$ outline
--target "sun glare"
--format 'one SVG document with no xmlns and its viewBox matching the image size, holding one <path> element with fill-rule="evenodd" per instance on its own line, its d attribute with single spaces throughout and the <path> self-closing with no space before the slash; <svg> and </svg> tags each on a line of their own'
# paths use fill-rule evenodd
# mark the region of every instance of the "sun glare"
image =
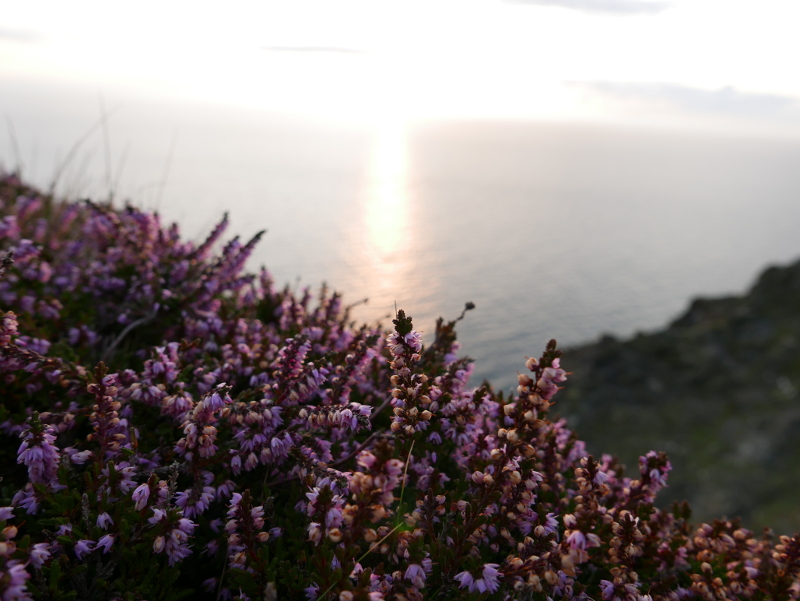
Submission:
<svg viewBox="0 0 800 601">
<path fill-rule="evenodd" d="M 397 288 L 397 283 L 406 281 L 413 271 L 415 236 L 412 221 L 412 200 L 409 195 L 408 176 L 408 124 L 403 118 L 388 118 L 376 124 L 372 152 L 364 189 L 363 219 L 364 225 L 362 275 L 366 290 L 370 290 L 370 304 L 382 310 L 391 306 L 396 299 L 392 296 Z"/>
<path fill-rule="evenodd" d="M 379 126 L 375 140 L 367 192 L 366 215 L 369 248 L 382 260 L 388 260 L 405 249 L 408 226 L 408 202 L 406 185 L 407 179 L 406 135 L 405 124 L 400 122 L 388 122 Z"/>
</svg>

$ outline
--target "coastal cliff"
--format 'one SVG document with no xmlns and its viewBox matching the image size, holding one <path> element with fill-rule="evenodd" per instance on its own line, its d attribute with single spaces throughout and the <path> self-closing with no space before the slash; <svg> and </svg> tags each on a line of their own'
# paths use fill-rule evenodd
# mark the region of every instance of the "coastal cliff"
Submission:
<svg viewBox="0 0 800 601">
<path fill-rule="evenodd" d="M 565 351 L 563 365 L 574 372 L 556 408 L 587 442 L 590 453 L 615 453 L 634 474 L 639 456 L 652 449 L 667 451 L 674 467 L 660 505 L 686 499 L 692 504 L 694 521 L 707 520 L 723 515 L 733 518 L 739 515 L 747 526 L 758 530 L 768 524 L 779 534 L 800 529 L 800 320 L 800 261 L 787 267 L 772 267 L 763 272 L 749 292 L 742 296 L 695 300 L 685 313 L 663 330 L 622 341 L 611 337 Z"/>
</svg>

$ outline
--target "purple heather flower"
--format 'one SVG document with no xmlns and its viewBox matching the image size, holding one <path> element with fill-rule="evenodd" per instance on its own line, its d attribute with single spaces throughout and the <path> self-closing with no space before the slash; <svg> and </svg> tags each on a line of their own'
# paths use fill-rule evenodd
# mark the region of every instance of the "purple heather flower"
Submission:
<svg viewBox="0 0 800 601">
<path fill-rule="evenodd" d="M 84 450 L 86 451 L 74 452 L 69 454 L 70 461 L 77 465 L 82 465 L 91 458 L 93 454 L 91 450 Z"/>
<path fill-rule="evenodd" d="M 68 523 L 63 525 L 62 525 L 57 529 L 56 534 L 58 536 L 64 536 L 72 532 L 72 525 Z"/>
<path fill-rule="evenodd" d="M 195 495 L 194 489 L 178 492 L 175 497 L 175 504 L 183 510 L 184 515 L 190 518 L 198 516 L 205 512 L 208 507 L 215 497 L 216 489 L 210 486 L 205 486 L 199 495 Z"/>
<path fill-rule="evenodd" d="M 421 565 L 417 564 L 411 564 L 405 569 L 404 578 L 411 581 L 415 587 L 420 588 L 424 586 L 426 575 L 425 571 Z"/>
<path fill-rule="evenodd" d="M 453 579 L 460 583 L 458 588 L 469 588 L 471 592 L 474 584 L 474 579 L 472 575 L 469 571 L 465 571 L 456 575 Z"/>
<path fill-rule="evenodd" d="M 26 587 L 26 582 L 30 577 L 23 564 L 16 560 L 10 560 L 5 565 L 5 574 L 2 580 L 7 580 L 6 588 L 3 592 L 3 601 L 31 601 L 32 598 L 27 594 Z"/>
<path fill-rule="evenodd" d="M 103 530 L 107 530 L 108 526 L 113 524 L 113 520 L 107 512 L 102 512 L 104 513 L 99 514 L 96 521 L 96 525 Z"/>
<path fill-rule="evenodd" d="M 231 496 L 236 486 L 235 481 L 227 480 L 220 484 L 217 488 L 216 496 L 218 500 L 223 500 Z"/>
<path fill-rule="evenodd" d="M 36 514 L 39 509 L 39 502 L 37 498 L 32 484 L 30 482 L 25 485 L 25 487 L 17 492 L 12 499 L 12 503 L 16 506 L 21 507 L 29 514 Z"/>
<path fill-rule="evenodd" d="M 205 552 L 211 556 L 216 556 L 219 550 L 219 540 L 213 539 L 207 543 Z"/>
<path fill-rule="evenodd" d="M 30 562 L 35 568 L 40 569 L 51 556 L 50 547 L 49 543 L 35 543 L 30 552 Z"/>
<path fill-rule="evenodd" d="M 100 538 L 97 543 L 97 549 L 103 549 L 103 553 L 105 554 L 109 552 L 115 540 L 115 534 L 107 534 Z"/>
<path fill-rule="evenodd" d="M 154 543 L 153 548 L 156 553 L 166 552 L 170 566 L 172 566 L 192 553 L 188 545 L 189 536 L 191 535 L 196 525 L 191 520 L 184 518 L 180 518 L 176 527 L 171 530 L 166 537 L 162 536 L 158 536 Z M 167 517 L 166 513 L 158 509 L 154 508 L 154 516 L 147 520 L 153 524 L 166 521 Z"/>
<path fill-rule="evenodd" d="M 55 430 L 51 425 L 45 424 L 40 432 L 35 433 L 30 427 L 20 435 L 23 440 L 18 450 L 17 463 L 26 465 L 28 469 L 29 479 L 32 483 L 47 484 L 55 483 L 60 457 L 58 449 L 55 445 Z"/>
<path fill-rule="evenodd" d="M 566 539 L 571 548 L 576 549 L 585 549 L 587 542 L 586 536 L 579 530 L 572 530 Z"/>
<path fill-rule="evenodd" d="M 613 599 L 615 595 L 615 587 L 613 582 L 606 580 L 601 580 L 600 583 L 601 592 L 602 596 L 605 601 L 609 601 Z"/>
<path fill-rule="evenodd" d="M 93 541 L 84 539 L 80 539 L 75 545 L 74 550 L 76 556 L 80 561 L 83 557 L 83 556 L 93 551 L 96 543 Z"/>
<path fill-rule="evenodd" d="M 163 510 L 155 507 L 151 509 L 153 510 L 154 515 L 148 519 L 148 523 L 155 524 L 166 520 L 167 516 L 166 512 Z"/>
<path fill-rule="evenodd" d="M 227 399 L 229 402 L 229 399 L 225 393 L 225 384 L 220 384 L 215 391 L 204 400 L 205 403 L 210 410 L 215 411 L 222 409 L 225 405 Z M 219 390 L 223 390 L 222 394 L 226 396 L 226 400 L 223 400 L 223 396 L 220 394 Z"/>
<path fill-rule="evenodd" d="M 202 586 L 207 592 L 211 593 L 216 591 L 217 583 L 218 581 L 216 577 L 211 577 L 203 581 Z"/>
<path fill-rule="evenodd" d="M 498 564 L 488 563 L 483 566 L 480 578 L 476 578 L 468 571 L 457 574 L 454 578 L 460 582 L 459 588 L 468 588 L 470 592 L 477 592 L 481 593 L 488 592 L 492 593 L 498 589 L 500 584 L 498 577 L 503 575 L 497 570 Z"/>
<path fill-rule="evenodd" d="M 135 507 L 137 511 L 140 511 L 146 507 L 150 494 L 149 484 L 145 483 L 137 487 L 132 494 L 132 498 L 135 502 Z"/>
<path fill-rule="evenodd" d="M 319 586 L 316 584 L 312 584 L 312 585 L 304 589 L 306 596 L 307 601 L 316 601 L 318 594 L 319 590 Z"/>
<path fill-rule="evenodd" d="M 0 507 L 0 520 L 8 520 L 14 518 L 14 508 L 6 506 L 7 507 Z"/>
</svg>

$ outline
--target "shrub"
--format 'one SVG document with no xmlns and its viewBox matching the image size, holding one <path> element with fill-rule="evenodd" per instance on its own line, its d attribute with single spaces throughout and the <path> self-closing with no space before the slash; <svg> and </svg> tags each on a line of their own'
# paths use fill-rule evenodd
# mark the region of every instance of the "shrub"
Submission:
<svg viewBox="0 0 800 601">
<path fill-rule="evenodd" d="M 242 269 L 259 236 L 244 244 L 235 238 L 215 254 L 226 220 L 200 245 L 181 240 L 176 226 L 163 227 L 155 214 L 100 204 L 56 202 L 7 175 L 0 182 L 0 237 L 7 253 L 0 282 L 0 371 L 3 383 L 0 413 L 0 591 L 3 601 L 22 599 L 337 599 L 341 601 L 393 599 L 781 599 L 800 596 L 800 538 L 756 536 L 733 520 L 692 526 L 686 504 L 667 512 L 653 505 L 671 467 L 664 453 L 648 452 L 632 479 L 610 455 L 594 459 L 564 422 L 548 420 L 548 411 L 566 375 L 553 340 L 539 358 L 528 358 L 516 394 L 507 398 L 487 385 L 469 388 L 470 359 L 459 358 L 454 322 L 437 321 L 434 341 L 425 348 L 409 317 L 399 310 L 390 330 L 352 323 L 339 295 L 276 288 L 267 271 L 247 276 Z"/>
</svg>

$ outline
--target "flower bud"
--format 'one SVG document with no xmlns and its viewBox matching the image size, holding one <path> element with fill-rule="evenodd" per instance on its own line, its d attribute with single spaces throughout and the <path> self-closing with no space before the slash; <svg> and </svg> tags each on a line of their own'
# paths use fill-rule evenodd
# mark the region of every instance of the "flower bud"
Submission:
<svg viewBox="0 0 800 601">
<path fill-rule="evenodd" d="M 9 525 L 2 530 L 2 535 L 5 540 L 9 540 L 15 538 L 18 532 L 17 526 Z"/>
</svg>

